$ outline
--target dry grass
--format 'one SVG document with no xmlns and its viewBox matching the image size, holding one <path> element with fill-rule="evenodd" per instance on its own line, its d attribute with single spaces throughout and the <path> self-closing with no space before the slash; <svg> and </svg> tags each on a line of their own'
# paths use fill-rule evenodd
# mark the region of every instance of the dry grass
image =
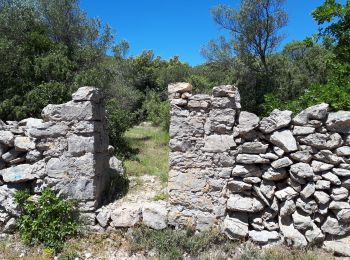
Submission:
<svg viewBox="0 0 350 260">
<path fill-rule="evenodd" d="M 168 159 L 169 151 L 168 147 L 169 135 L 159 127 L 155 127 L 148 125 L 142 125 L 135 127 L 126 132 L 125 137 L 133 149 L 138 151 L 137 154 L 130 159 L 125 161 L 124 163 L 127 175 L 131 176 L 152 175 L 159 176 L 162 182 L 166 184 L 168 177 Z"/>
</svg>

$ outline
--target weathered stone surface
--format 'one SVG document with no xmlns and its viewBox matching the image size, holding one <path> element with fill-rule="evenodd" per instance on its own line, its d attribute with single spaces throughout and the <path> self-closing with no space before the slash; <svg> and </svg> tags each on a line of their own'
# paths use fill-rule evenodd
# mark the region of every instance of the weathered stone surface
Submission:
<svg viewBox="0 0 350 260">
<path fill-rule="evenodd" d="M 316 189 L 319 190 L 329 190 L 330 188 L 330 183 L 331 185 L 330 181 L 324 180 L 318 180 L 316 183 Z"/>
<path fill-rule="evenodd" d="M 247 154 L 262 154 L 266 153 L 267 147 L 268 149 L 268 144 L 264 144 L 260 142 L 246 142 L 248 143 L 244 143 L 241 147 L 242 153 Z"/>
<path fill-rule="evenodd" d="M 275 187 L 275 183 L 276 182 L 263 179 L 260 186 L 260 190 L 261 192 L 267 199 L 272 200 L 273 197 L 275 192 L 276 186 Z"/>
<path fill-rule="evenodd" d="M 288 245 L 296 247 L 303 247 L 307 246 L 307 241 L 305 237 L 298 230 L 294 228 L 292 218 L 290 217 L 279 217 L 279 225 L 285 241 Z"/>
<path fill-rule="evenodd" d="M 337 210 L 346 209 L 350 209 L 350 203 L 342 201 L 332 201 L 329 205 L 329 209 Z"/>
<path fill-rule="evenodd" d="M 346 234 L 346 229 L 344 226 L 340 225 L 338 221 L 334 218 L 330 216 L 328 216 L 326 220 L 323 224 L 321 228 L 322 231 L 328 234 L 337 236 L 341 236 Z"/>
<path fill-rule="evenodd" d="M 281 111 L 277 109 L 273 110 L 269 117 L 264 118 L 260 121 L 260 125 L 259 129 L 264 133 L 270 133 L 278 129 L 288 126 L 291 121 L 291 118 L 292 112 L 287 110 L 283 111 Z"/>
<path fill-rule="evenodd" d="M 314 176 L 314 174 L 313 170 L 310 166 L 309 164 L 303 163 L 295 163 L 297 164 L 293 164 L 290 168 L 290 172 L 292 173 L 298 177 L 303 178 L 310 178 Z"/>
<path fill-rule="evenodd" d="M 311 119 L 323 120 L 326 118 L 329 107 L 329 105 L 325 103 L 321 103 L 323 104 L 316 105 L 308 108 L 299 113 L 298 115 L 293 118 L 293 123 L 297 124 L 298 125 L 304 125 L 308 124 Z"/>
<path fill-rule="evenodd" d="M 280 210 L 280 216 L 283 217 L 292 215 L 296 210 L 296 206 L 293 200 L 287 200 L 283 202 L 282 202 Z"/>
<path fill-rule="evenodd" d="M 277 169 L 287 167 L 293 164 L 293 163 L 288 157 L 284 157 L 280 159 L 272 162 L 271 165 L 273 168 Z"/>
<path fill-rule="evenodd" d="M 312 168 L 315 173 L 329 170 L 333 168 L 334 166 L 335 165 L 325 163 L 318 161 L 313 160 L 311 164 Z"/>
<path fill-rule="evenodd" d="M 339 156 L 350 156 L 350 147 L 348 146 L 342 146 L 344 147 L 340 147 L 335 150 L 335 153 Z"/>
<path fill-rule="evenodd" d="M 25 151 L 34 150 L 36 145 L 34 141 L 28 137 L 25 137 L 19 136 L 15 138 L 14 143 L 15 149 L 18 151 Z"/>
<path fill-rule="evenodd" d="M 143 224 L 154 229 L 158 230 L 163 229 L 167 227 L 167 213 L 168 211 L 165 202 L 151 202 L 144 204 L 142 208 L 142 214 Z"/>
<path fill-rule="evenodd" d="M 232 176 L 235 177 L 261 177 L 262 175 L 260 168 L 254 165 L 235 165 L 232 171 Z"/>
<path fill-rule="evenodd" d="M 0 130 L 0 143 L 1 143 L 7 146 L 13 146 L 15 137 L 13 133 L 10 131 L 6 131 Z"/>
<path fill-rule="evenodd" d="M 1 157 L 4 161 L 9 163 L 10 162 L 18 157 L 18 156 L 22 153 L 15 150 L 17 149 L 13 148 L 8 151 L 9 152 L 4 153 Z"/>
<path fill-rule="evenodd" d="M 72 94 L 72 100 L 77 101 L 91 101 L 96 103 L 100 103 L 103 97 L 103 96 L 100 90 L 96 88 L 87 86 L 83 87 L 80 87 L 76 92 Z"/>
<path fill-rule="evenodd" d="M 313 195 L 316 201 L 320 204 L 325 204 L 329 202 L 330 200 L 330 196 L 326 193 L 322 191 L 315 191 L 315 193 Z"/>
<path fill-rule="evenodd" d="M 332 171 L 334 174 L 340 177 L 349 177 L 350 175 L 350 170 L 338 168 L 333 168 Z"/>
<path fill-rule="evenodd" d="M 322 178 L 331 182 L 332 184 L 337 185 L 341 185 L 341 182 L 337 175 L 334 174 L 330 172 L 325 172 L 327 173 L 322 174 Z"/>
<path fill-rule="evenodd" d="M 228 210 L 244 212 L 258 212 L 264 209 L 264 206 L 258 199 L 250 197 L 242 196 L 238 194 L 234 194 L 229 196 L 229 198 L 227 202 L 227 206 Z"/>
<path fill-rule="evenodd" d="M 300 138 L 300 142 L 303 144 L 309 145 L 316 148 L 321 149 L 327 149 L 332 150 L 342 145 L 343 141 L 340 135 L 337 133 L 329 135 L 330 134 L 315 133 L 314 134 L 308 135 L 304 137 Z"/>
<path fill-rule="evenodd" d="M 280 237 L 279 236 L 278 232 L 274 231 L 267 231 L 265 230 L 259 231 L 251 230 L 253 231 L 249 231 L 249 238 L 253 241 L 260 244 L 266 244 L 270 242 L 274 242 L 279 240 Z"/>
<path fill-rule="evenodd" d="M 47 137 L 55 138 L 60 136 L 64 136 L 67 134 L 68 130 L 68 126 L 64 124 L 57 124 L 53 122 L 43 122 L 45 123 L 37 124 L 28 129 L 29 136 L 35 138 L 49 138 Z"/>
<path fill-rule="evenodd" d="M 110 209 L 106 208 L 102 208 L 98 213 L 96 216 L 96 219 L 100 226 L 104 228 L 106 228 L 109 223 L 109 222 L 111 215 Z"/>
<path fill-rule="evenodd" d="M 112 218 L 111 226 L 114 227 L 132 227 L 141 221 L 141 205 L 138 203 L 125 203 L 119 206 L 111 212 L 111 220 Z"/>
<path fill-rule="evenodd" d="M 242 111 L 239 116 L 237 128 L 240 134 L 246 134 L 258 127 L 260 119 L 259 118 L 259 117 L 252 113 L 244 111 Z"/>
<path fill-rule="evenodd" d="M 205 138 L 205 145 L 203 149 L 203 151 L 210 152 L 214 153 L 227 151 L 234 147 L 236 147 L 236 143 L 234 141 L 233 136 L 227 135 L 212 135 Z"/>
<path fill-rule="evenodd" d="M 312 157 L 312 156 L 309 151 L 298 151 L 296 152 L 291 154 L 290 157 L 294 160 L 299 162 L 308 163 L 311 161 Z"/>
<path fill-rule="evenodd" d="M 234 193 L 238 193 L 243 191 L 250 190 L 252 187 L 252 185 L 241 181 L 232 180 L 227 183 L 227 187 L 230 191 Z"/>
<path fill-rule="evenodd" d="M 324 241 L 323 245 L 323 249 L 324 249 L 329 252 L 331 252 L 338 256 L 349 257 L 350 257 L 350 247 L 347 241 L 335 240 L 331 240 L 333 241 Z"/>
<path fill-rule="evenodd" d="M 236 160 L 237 163 L 246 164 L 265 164 L 271 162 L 267 159 L 265 159 L 258 155 L 248 154 L 238 154 Z"/>
<path fill-rule="evenodd" d="M 0 174 L 5 182 L 14 183 L 24 182 L 28 181 L 33 180 L 39 177 L 34 171 L 33 173 L 33 166 L 28 164 L 24 164 L 16 166 L 10 168 L 4 169 L 0 171 Z"/>
<path fill-rule="evenodd" d="M 288 200 L 292 199 L 298 195 L 298 193 L 291 187 L 287 187 L 283 189 L 275 192 L 275 196 L 281 201 Z"/>
<path fill-rule="evenodd" d="M 337 165 L 343 163 L 344 163 L 344 159 L 340 157 L 335 154 L 334 154 L 329 150 L 321 150 L 320 152 L 314 155 L 314 158 L 317 160 L 330 164 Z"/>
<path fill-rule="evenodd" d="M 285 130 L 283 131 L 277 131 L 272 134 L 270 138 L 270 141 L 275 145 L 282 149 L 283 151 L 288 152 L 292 152 L 297 150 L 298 149 L 297 146 L 296 141 L 290 130 Z"/>
<path fill-rule="evenodd" d="M 339 210 L 336 214 L 337 219 L 341 222 L 346 223 L 350 223 L 350 209 L 343 209 Z"/>
<path fill-rule="evenodd" d="M 314 194 L 315 190 L 315 184 L 313 182 L 309 182 L 300 193 L 300 196 L 304 199 L 306 199 L 310 197 Z"/>
<path fill-rule="evenodd" d="M 306 135 L 311 134 L 315 132 L 315 128 L 314 127 L 300 126 L 295 126 L 293 129 L 293 135 Z"/>
<path fill-rule="evenodd" d="M 328 118 L 326 123 L 327 129 L 334 132 L 343 133 L 350 133 L 350 112 L 348 111 L 339 111 L 337 112 L 329 113 Z"/>
<path fill-rule="evenodd" d="M 232 217 L 226 216 L 226 217 L 223 223 L 222 228 L 225 234 L 231 239 L 241 239 L 247 237 L 248 233 L 249 233 L 248 228 L 248 218 L 247 214 L 243 213 L 239 213 L 234 215 L 234 217 Z"/>
<path fill-rule="evenodd" d="M 317 227 L 317 225 L 313 223 L 311 229 L 310 229 L 305 232 L 305 236 L 307 240 L 310 244 L 317 244 L 321 243 L 325 239 L 325 235 L 322 233 L 321 229 Z"/>
<path fill-rule="evenodd" d="M 283 169 L 275 169 L 271 167 L 270 167 L 263 173 L 262 177 L 263 179 L 273 181 L 279 181 L 288 178 L 288 174 L 286 170 L 282 168 Z"/>
<path fill-rule="evenodd" d="M 170 84 L 168 86 L 168 93 L 170 94 L 179 93 L 192 92 L 193 87 L 192 86 L 190 83 L 180 82 L 176 83 Z"/>
<path fill-rule="evenodd" d="M 306 199 L 298 198 L 296 202 L 296 207 L 300 209 L 307 214 L 313 214 L 317 212 L 318 208 L 318 206 L 315 200 L 310 199 L 312 198 Z"/>
<path fill-rule="evenodd" d="M 331 198 L 336 201 L 342 200 L 348 198 L 349 193 L 347 188 L 342 187 L 338 187 L 340 188 L 333 188 L 332 191 Z"/>
<path fill-rule="evenodd" d="M 310 216 L 306 215 L 299 214 L 296 210 L 292 215 L 294 227 L 299 230 L 305 230 L 311 227 L 313 223 Z"/>
</svg>

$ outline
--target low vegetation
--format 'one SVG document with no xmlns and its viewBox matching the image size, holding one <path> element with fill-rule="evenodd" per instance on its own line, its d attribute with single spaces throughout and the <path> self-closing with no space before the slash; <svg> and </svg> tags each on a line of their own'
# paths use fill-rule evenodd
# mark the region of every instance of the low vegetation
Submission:
<svg viewBox="0 0 350 260">
<path fill-rule="evenodd" d="M 234 242 L 229 240 L 217 230 L 209 231 L 199 234 L 195 234 L 190 230 L 176 230 L 168 229 L 157 231 L 142 226 L 135 228 L 129 232 L 124 232 L 121 230 L 103 234 L 83 235 L 69 240 L 62 249 L 62 252 L 56 255 L 58 260 L 71 260 L 77 258 L 84 259 L 88 258 L 106 260 L 113 258 L 118 259 L 125 257 L 145 257 L 149 259 L 172 260 L 187 258 L 204 260 L 219 259 L 250 260 L 331 260 L 336 258 L 318 248 L 311 248 L 307 250 L 292 249 L 284 246 L 278 246 L 262 249 L 248 242 Z M 52 259 L 54 255 L 52 251 L 46 249 L 41 246 L 26 248 L 20 245 L 13 246 L 13 241 L 8 240 L 0 241 L 0 259 L 13 260 L 17 260 L 24 250 L 26 252 L 25 256 L 20 258 L 26 260 L 48 260 Z"/>
<path fill-rule="evenodd" d="M 134 155 L 132 156 L 124 162 L 126 173 L 129 176 L 154 175 L 160 177 L 161 181 L 165 184 L 168 178 L 168 160 L 169 148 L 168 150 L 169 135 L 162 128 L 153 126 L 148 123 L 144 123 L 129 130 L 125 134 L 125 139 L 130 147 L 134 151 Z"/>
<path fill-rule="evenodd" d="M 29 191 L 18 191 L 15 195 L 15 199 L 19 206 L 20 210 L 20 216 L 17 220 L 17 227 L 21 238 L 27 245 L 43 245 L 48 251 L 59 252 L 63 247 L 65 242 L 68 238 L 78 235 L 79 223 L 76 207 L 77 205 L 75 201 L 67 200 L 57 197 L 53 191 L 49 189 L 45 189 L 39 197 L 35 197 L 30 195 Z"/>
</svg>

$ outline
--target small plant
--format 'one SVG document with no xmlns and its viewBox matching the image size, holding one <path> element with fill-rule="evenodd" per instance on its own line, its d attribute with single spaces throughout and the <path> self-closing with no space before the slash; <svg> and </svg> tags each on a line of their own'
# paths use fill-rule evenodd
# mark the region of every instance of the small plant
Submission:
<svg viewBox="0 0 350 260">
<path fill-rule="evenodd" d="M 19 206 L 21 214 L 17 221 L 17 226 L 22 240 L 29 245 L 37 245 L 41 244 L 48 250 L 52 250 L 56 253 L 62 250 L 65 241 L 70 237 L 77 235 L 79 226 L 78 216 L 76 210 L 77 202 L 72 200 L 67 200 L 57 197 L 53 191 L 49 189 L 45 189 L 40 197 L 36 198 L 30 195 L 29 191 L 18 191 L 15 195 L 15 199 Z"/>
<path fill-rule="evenodd" d="M 169 194 L 164 192 L 160 193 L 154 196 L 153 199 L 154 201 L 167 200 L 168 200 L 169 196 Z"/>
</svg>

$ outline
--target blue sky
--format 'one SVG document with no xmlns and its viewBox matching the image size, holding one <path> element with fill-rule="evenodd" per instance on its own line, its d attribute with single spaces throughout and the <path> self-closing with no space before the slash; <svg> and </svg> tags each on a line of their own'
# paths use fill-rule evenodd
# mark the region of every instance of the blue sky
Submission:
<svg viewBox="0 0 350 260">
<path fill-rule="evenodd" d="M 201 47 L 207 43 L 210 39 L 214 39 L 225 32 L 216 25 L 213 20 L 210 13 L 210 9 L 214 6 L 221 3 L 233 6 L 239 6 L 239 0 L 130 0 L 81 0 L 81 7 L 87 12 L 90 17 L 98 17 L 104 22 L 110 24 L 117 36 L 117 40 L 124 39 L 128 41 L 131 47 L 129 55 L 137 55 L 146 49 L 150 49 L 154 50 L 155 54 L 167 59 L 177 54 L 183 62 L 187 62 L 192 65 L 196 65 L 204 62 L 203 58 L 200 54 Z M 293 40 L 304 39 L 305 37 L 317 32 L 317 25 L 313 20 L 310 14 L 315 8 L 323 3 L 323 0 L 286 0 L 285 8 L 289 15 L 289 21 L 288 25 L 284 30 L 285 35 L 287 36 L 282 45 Z"/>
</svg>

